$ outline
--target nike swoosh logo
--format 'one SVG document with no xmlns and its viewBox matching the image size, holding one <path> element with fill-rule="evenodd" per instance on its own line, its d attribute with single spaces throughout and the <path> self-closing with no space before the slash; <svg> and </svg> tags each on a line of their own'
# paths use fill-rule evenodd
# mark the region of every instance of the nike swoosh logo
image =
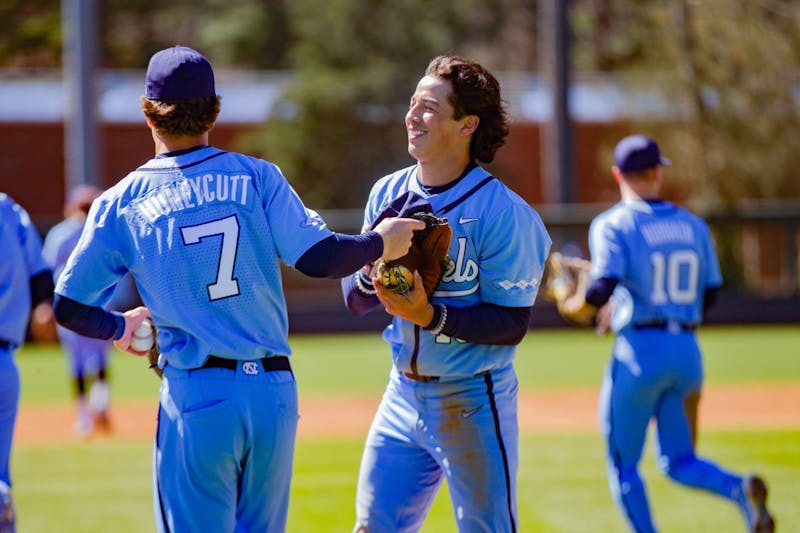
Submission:
<svg viewBox="0 0 800 533">
<path fill-rule="evenodd" d="M 480 220 L 477 218 L 473 218 L 463 217 L 463 216 L 459 218 L 459 224 L 463 225 L 469 223 L 474 222 Z"/>
<path fill-rule="evenodd" d="M 470 417 L 480 410 L 483 406 L 482 405 L 471 409 L 465 409 L 461 411 L 461 414 L 462 418 L 466 419 Z"/>
</svg>

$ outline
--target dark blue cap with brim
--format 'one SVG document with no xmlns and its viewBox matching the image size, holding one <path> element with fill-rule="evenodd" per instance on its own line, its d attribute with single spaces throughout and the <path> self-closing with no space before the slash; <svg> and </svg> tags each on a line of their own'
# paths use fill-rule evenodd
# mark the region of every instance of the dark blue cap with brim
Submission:
<svg viewBox="0 0 800 533">
<path fill-rule="evenodd" d="M 672 163 L 669 159 L 661 156 L 659 148 L 655 141 L 643 135 L 631 135 L 621 140 L 616 146 L 614 152 L 614 157 L 615 165 L 623 172 L 635 172 L 661 165 L 667 166 Z"/>
<path fill-rule="evenodd" d="M 182 46 L 175 46 L 157 52 L 151 57 L 146 74 L 145 93 L 146 98 L 156 100 L 181 100 L 185 99 L 216 96 L 213 70 L 208 60 L 200 53 L 190 48 Z"/>
</svg>

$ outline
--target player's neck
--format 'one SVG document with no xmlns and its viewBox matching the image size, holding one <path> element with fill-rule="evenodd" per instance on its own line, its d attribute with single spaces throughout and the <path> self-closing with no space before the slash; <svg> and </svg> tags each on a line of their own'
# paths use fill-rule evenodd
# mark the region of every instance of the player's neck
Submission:
<svg viewBox="0 0 800 533">
<path fill-rule="evenodd" d="M 207 132 L 198 136 L 184 136 L 174 137 L 161 135 L 153 131 L 153 137 L 155 148 L 155 155 L 188 149 L 196 146 L 207 145 L 209 136 Z"/>
<path fill-rule="evenodd" d="M 431 187 L 435 187 L 445 185 L 460 177 L 469 162 L 469 159 L 460 158 L 454 159 L 431 161 L 418 161 L 417 179 L 424 185 Z"/>
<path fill-rule="evenodd" d="M 643 201 L 656 200 L 660 198 L 660 187 L 655 183 L 643 180 L 638 181 L 624 182 L 620 183 L 620 193 L 623 201 L 630 201 L 641 200 Z"/>
</svg>

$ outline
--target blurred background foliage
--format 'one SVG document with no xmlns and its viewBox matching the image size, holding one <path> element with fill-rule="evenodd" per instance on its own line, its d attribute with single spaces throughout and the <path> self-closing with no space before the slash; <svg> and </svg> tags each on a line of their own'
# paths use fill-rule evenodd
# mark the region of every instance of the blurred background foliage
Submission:
<svg viewBox="0 0 800 533">
<path fill-rule="evenodd" d="M 537 0 L 406 0 L 395 2 L 376 0 L 176 0 L 165 4 L 142 0 L 105 0 L 97 2 L 102 47 L 98 59 L 102 69 L 144 69 L 152 52 L 179 42 L 205 51 L 217 68 L 292 70 L 296 76 L 276 114 L 241 147 L 276 160 L 310 205 L 322 207 L 361 206 L 372 181 L 384 173 L 412 163 L 405 150 L 403 117 L 408 100 L 430 57 L 443 52 L 475 57 L 494 71 L 538 72 L 540 62 L 538 36 L 540 4 Z M 683 180 L 693 192 L 693 200 L 711 207 L 728 205 L 741 198 L 799 198 L 800 134 L 800 3 L 795 0 L 572 0 L 569 5 L 572 34 L 572 64 L 576 73 L 637 73 L 687 112 L 667 128 L 657 124 L 633 124 L 657 136 L 674 161 L 673 178 Z M 4 0 L 0 6 L 0 65 L 4 67 L 59 67 L 61 63 L 61 4 L 55 0 Z"/>
</svg>

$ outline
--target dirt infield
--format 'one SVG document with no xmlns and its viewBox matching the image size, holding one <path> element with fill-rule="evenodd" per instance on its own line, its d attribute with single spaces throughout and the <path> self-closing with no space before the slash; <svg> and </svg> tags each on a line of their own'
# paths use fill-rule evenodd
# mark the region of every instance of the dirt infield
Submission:
<svg viewBox="0 0 800 533">
<path fill-rule="evenodd" d="M 800 428 L 800 383 L 709 387 L 704 393 L 700 409 L 700 424 L 707 429 L 765 428 Z M 582 432 L 596 430 L 597 389 L 554 389 L 525 392 L 519 397 L 519 416 L 521 432 Z M 380 398 L 371 396 L 300 397 L 299 437 L 322 437 L 362 436 L 366 433 Z M 19 413 L 15 430 L 16 445 L 39 444 L 79 440 L 72 430 L 74 411 L 70 406 L 59 405 L 23 406 Z M 117 402 L 113 404 L 111 434 L 94 434 L 89 438 L 134 439 L 150 439 L 154 435 L 157 407 L 156 399 L 152 402 Z"/>
</svg>

